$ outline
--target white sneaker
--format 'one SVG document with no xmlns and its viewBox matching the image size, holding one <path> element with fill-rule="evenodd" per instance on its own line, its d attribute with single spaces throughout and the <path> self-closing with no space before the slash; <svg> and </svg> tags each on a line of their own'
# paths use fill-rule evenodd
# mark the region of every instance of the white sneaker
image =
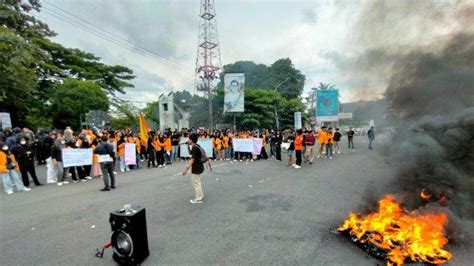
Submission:
<svg viewBox="0 0 474 266">
<path fill-rule="evenodd" d="M 114 173 L 113 171 L 114 175 L 117 175 L 118 173 L 114 171 Z"/>
<path fill-rule="evenodd" d="M 251 163 L 252 162 L 255 160 L 251 159 Z"/>
<path fill-rule="evenodd" d="M 87 180 L 85 179 L 81 179 L 81 182 L 87 182 Z"/>
<path fill-rule="evenodd" d="M 142 159 L 139 161 L 143 162 L 145 160 Z"/>
<path fill-rule="evenodd" d="M 320 157 L 320 155 L 317 155 L 318 160 Z"/>
<path fill-rule="evenodd" d="M 354 148 L 352 151 L 353 152 L 355 152 Z"/>
<path fill-rule="evenodd" d="M 126 171 L 130 171 L 130 169 L 128 168 L 126 168 Z"/>
<path fill-rule="evenodd" d="M 242 160 L 241 158 L 240 162 L 244 161 Z"/>
<path fill-rule="evenodd" d="M 80 181 L 76 180 L 73 180 L 73 183 L 78 183 Z"/>
<path fill-rule="evenodd" d="M 293 168 L 298 169 L 302 168 L 300 167 L 302 166 L 297 165 Z"/>
<path fill-rule="evenodd" d="M 7 195 L 13 194 L 13 191 L 10 191 L 5 193 L 9 194 Z"/>
<path fill-rule="evenodd" d="M 62 186 L 64 184 L 62 182 L 58 182 L 57 184 L 58 186 Z"/>
<path fill-rule="evenodd" d="M 122 170 L 121 168 L 120 172 L 124 172 L 123 168 Z"/>
<path fill-rule="evenodd" d="M 160 165 L 159 164 L 159 168 L 162 168 L 164 166 Z"/>
<path fill-rule="evenodd" d="M 330 155 L 329 159 L 333 159 L 332 155 L 331 157 Z"/>
<path fill-rule="evenodd" d="M 69 173 L 65 176 L 68 177 L 72 177 L 72 175 L 73 174 Z"/>
<path fill-rule="evenodd" d="M 67 181 L 63 181 L 63 184 L 67 185 L 67 184 L 71 183 Z"/>
<path fill-rule="evenodd" d="M 340 154 L 340 151 L 336 152 L 339 154 Z"/>
<path fill-rule="evenodd" d="M 191 199 L 190 202 L 191 203 L 193 204 L 202 203 L 202 200 Z"/>
<path fill-rule="evenodd" d="M 31 189 L 30 188 L 26 188 L 26 186 L 23 191 L 31 191 Z"/>
<path fill-rule="evenodd" d="M 92 180 L 92 177 L 88 176 L 84 177 L 88 180 Z"/>
<path fill-rule="evenodd" d="M 294 167 L 298 166 L 296 164 L 292 164 L 293 168 Z"/>
</svg>

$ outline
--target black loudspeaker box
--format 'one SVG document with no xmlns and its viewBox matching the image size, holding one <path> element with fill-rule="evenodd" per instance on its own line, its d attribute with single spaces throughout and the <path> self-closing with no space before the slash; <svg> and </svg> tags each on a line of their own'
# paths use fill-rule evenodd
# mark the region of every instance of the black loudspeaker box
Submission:
<svg viewBox="0 0 474 266">
<path fill-rule="evenodd" d="M 111 240 L 113 251 L 113 259 L 118 263 L 122 265 L 139 265 L 149 254 L 147 233 L 146 216 L 145 208 L 138 206 L 127 209 L 121 209 L 111 212 L 109 221 L 110 221 L 112 232 Z"/>
</svg>

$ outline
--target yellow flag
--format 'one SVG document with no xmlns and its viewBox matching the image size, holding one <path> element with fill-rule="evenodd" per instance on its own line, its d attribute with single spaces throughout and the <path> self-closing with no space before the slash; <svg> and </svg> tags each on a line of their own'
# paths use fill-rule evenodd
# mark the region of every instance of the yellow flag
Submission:
<svg viewBox="0 0 474 266">
<path fill-rule="evenodd" d="M 148 133 L 150 130 L 145 119 L 144 118 L 142 113 L 140 113 L 139 116 L 139 127 L 140 131 L 139 134 L 141 141 L 142 144 L 146 147 L 147 147 L 148 141 Z"/>
</svg>

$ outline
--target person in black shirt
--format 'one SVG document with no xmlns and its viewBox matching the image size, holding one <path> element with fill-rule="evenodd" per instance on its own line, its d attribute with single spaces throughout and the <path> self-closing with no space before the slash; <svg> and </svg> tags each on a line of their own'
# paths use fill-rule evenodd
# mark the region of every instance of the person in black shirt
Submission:
<svg viewBox="0 0 474 266">
<path fill-rule="evenodd" d="M 115 155 L 113 146 L 107 142 L 108 140 L 107 136 L 103 135 L 99 144 L 94 150 L 94 154 L 102 155 L 108 158 L 109 160 L 104 161 L 100 163 L 102 169 L 104 185 L 104 188 L 99 191 L 108 191 L 111 189 L 115 189 L 115 178 L 113 170 L 113 159 Z M 109 177 L 110 179 L 110 187 L 109 184 Z"/>
<path fill-rule="evenodd" d="M 295 139 L 294 135 L 290 132 L 290 134 L 287 138 L 289 145 L 287 152 L 288 158 L 288 166 L 296 166 L 296 164 L 293 164 L 293 155 L 295 151 L 295 145 L 294 143 Z"/>
<path fill-rule="evenodd" d="M 277 131 L 273 137 L 272 136 L 272 140 L 275 146 L 274 145 L 274 150 L 276 158 L 276 160 L 282 161 L 281 160 L 281 151 L 282 137 L 280 131 Z"/>
<path fill-rule="evenodd" d="M 19 137 L 17 145 L 12 151 L 16 158 L 18 162 L 23 182 L 25 187 L 29 188 L 30 184 L 28 174 L 29 173 L 34 182 L 37 187 L 43 185 L 39 181 L 36 175 L 34 162 L 35 154 L 33 149 L 30 144 L 28 144 L 25 137 Z"/>
<path fill-rule="evenodd" d="M 195 198 L 189 201 L 194 204 L 197 203 L 202 203 L 204 196 L 200 176 L 204 171 L 204 166 L 201 160 L 203 156 L 201 149 L 197 144 L 198 138 L 198 134 L 194 133 L 189 136 L 188 146 L 190 144 L 190 150 L 191 158 L 182 174 L 184 177 L 191 168 L 191 178 L 193 186 L 195 190 Z"/>
<path fill-rule="evenodd" d="M 354 147 L 353 138 L 355 134 L 355 133 L 352 128 L 353 127 L 350 127 L 348 133 L 347 131 L 348 141 L 348 148 L 351 149 L 352 147 L 352 151 L 354 151 Z"/>
<path fill-rule="evenodd" d="M 171 157 L 172 161 L 176 161 L 178 157 L 178 151 L 181 134 L 177 131 L 179 130 L 175 130 L 171 136 L 172 150 L 172 155 L 171 153 L 172 159 Z"/>
<path fill-rule="evenodd" d="M 336 133 L 335 131 L 333 139 L 334 141 L 334 148 L 337 153 L 340 154 L 340 148 L 339 141 L 340 141 L 342 136 L 340 132 L 339 133 L 339 128 L 336 128 Z"/>
</svg>

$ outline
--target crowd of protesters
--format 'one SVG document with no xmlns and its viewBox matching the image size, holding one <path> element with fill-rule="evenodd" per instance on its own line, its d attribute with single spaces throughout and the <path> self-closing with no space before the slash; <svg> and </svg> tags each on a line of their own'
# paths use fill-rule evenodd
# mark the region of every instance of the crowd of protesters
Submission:
<svg viewBox="0 0 474 266">
<path fill-rule="evenodd" d="M 0 145 L 3 149 L 0 153 L 0 174 L 3 180 L 4 188 L 7 194 L 12 194 L 14 185 L 18 191 L 30 191 L 30 180 L 37 186 L 41 186 L 35 170 L 35 165 L 46 165 L 47 183 L 56 183 L 59 187 L 71 183 L 86 182 L 96 177 L 104 177 L 104 188 L 100 191 L 108 191 L 115 188 L 116 164 L 120 173 L 140 168 L 141 162 L 149 167 L 163 168 L 177 161 L 183 161 L 188 159 L 181 156 L 180 147 L 184 139 L 189 139 L 191 135 L 195 136 L 201 139 L 212 139 L 213 154 L 208 156 L 218 160 L 246 161 L 265 160 L 272 158 L 282 161 L 282 150 L 286 150 L 288 157 L 287 165 L 298 169 L 302 167 L 302 163 L 312 165 L 314 157 L 333 159 L 334 154 L 338 154 L 342 151 L 340 143 L 342 135 L 339 128 L 323 127 L 316 131 L 311 129 L 301 129 L 294 132 L 287 130 L 282 132 L 274 130 L 262 130 L 234 132 L 230 130 L 218 130 L 214 131 L 195 129 L 152 131 L 148 132 L 147 141 L 141 140 L 139 132 L 133 132 L 129 129 L 119 130 L 88 130 L 74 131 L 69 127 L 64 130 L 53 130 L 48 132 L 39 128 L 36 134 L 27 128 L 22 129 L 17 128 L 0 131 Z M 93 156 L 92 165 L 64 167 L 62 163 L 62 153 L 64 149 L 93 149 Z M 233 152 L 233 139 L 262 138 L 262 148 L 259 156 L 246 152 Z M 136 148 L 136 163 L 128 166 L 125 161 L 125 143 L 134 143 Z M 346 133 L 348 140 L 348 148 L 354 150 L 353 138 L 356 133 L 350 128 Z M 374 138 L 373 129 L 369 134 L 370 146 Z M 110 160 L 102 160 L 103 156 L 107 156 Z M 266 149 L 269 145 L 270 156 Z"/>
</svg>

